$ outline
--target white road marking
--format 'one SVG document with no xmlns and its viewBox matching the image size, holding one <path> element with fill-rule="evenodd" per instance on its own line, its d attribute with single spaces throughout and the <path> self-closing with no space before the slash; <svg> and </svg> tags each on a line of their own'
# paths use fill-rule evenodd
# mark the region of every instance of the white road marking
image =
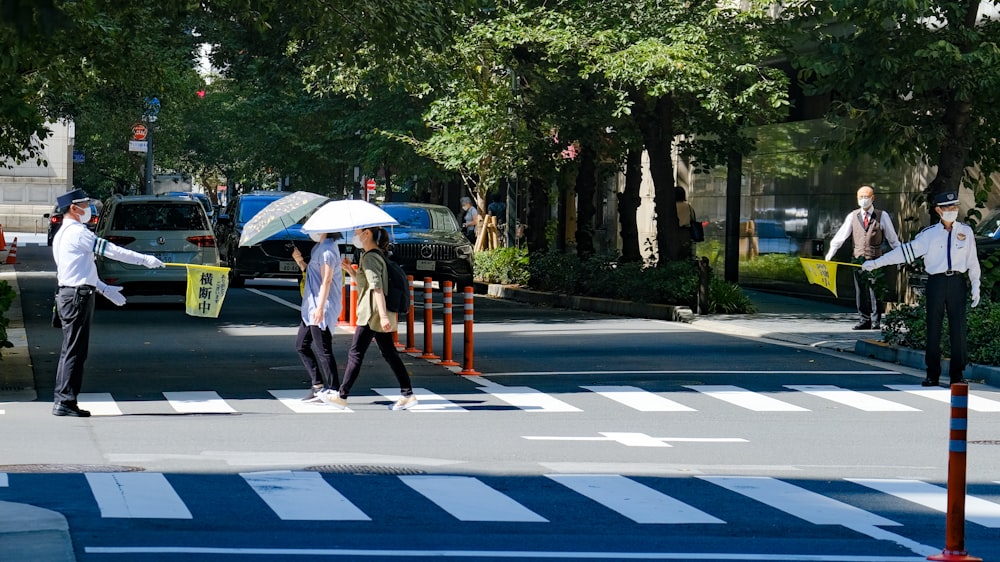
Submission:
<svg viewBox="0 0 1000 562">
<path fill-rule="evenodd" d="M 371 521 L 369 517 L 323 479 L 322 475 L 316 472 L 273 471 L 269 472 L 239 473 L 240 475 L 281 520 L 326 521 Z"/>
<path fill-rule="evenodd" d="M 349 557 L 375 557 L 431 559 L 436 558 L 539 559 L 588 560 L 649 560 L 779 562 L 926 562 L 926 557 L 861 555 L 722 553 L 643 552 L 547 551 L 477 550 L 420 550 L 301 548 L 237 548 L 169 546 L 121 547 L 86 546 L 83 551 L 94 554 L 165 554 L 261 556 L 269 557 L 286 556 L 321 556 L 338 558 Z"/>
<path fill-rule="evenodd" d="M 713 438 L 651 437 L 642 433 L 620 432 L 600 432 L 604 437 L 545 436 L 521 436 L 528 440 L 571 441 L 614 441 L 627 446 L 640 447 L 672 447 L 667 442 L 692 442 L 715 443 L 744 443 L 748 441 L 741 438 Z"/>
<path fill-rule="evenodd" d="M 947 489 L 917 480 L 895 479 L 860 479 L 848 478 L 847 480 L 943 513 L 947 513 Z M 990 528 L 1000 528 L 1000 504 L 994 503 L 981 498 L 967 495 L 965 501 L 965 520 Z"/>
<path fill-rule="evenodd" d="M 878 375 L 901 374 L 897 371 L 887 370 L 857 371 L 850 371 L 828 370 L 823 371 L 783 370 L 606 370 L 602 371 L 590 370 L 576 370 L 572 371 L 528 371 L 487 373 L 486 376 L 535 376 L 558 375 L 683 375 L 714 374 L 751 375 L 760 374 L 835 375 Z"/>
<path fill-rule="evenodd" d="M 783 385 L 787 388 L 799 391 L 865 411 L 921 411 L 909 406 L 859 392 L 831 385 Z"/>
<path fill-rule="evenodd" d="M 296 310 L 301 310 L 300 305 L 288 301 L 259 290 L 251 288 L 246 288 L 247 291 L 258 295 L 293 309 Z"/>
<path fill-rule="evenodd" d="M 547 520 L 509 497 L 488 486 L 476 478 L 464 476 L 430 475 L 398 476 L 404 483 L 461 521 L 520 522 L 547 522 Z"/>
<path fill-rule="evenodd" d="M 188 391 L 186 392 L 164 392 L 163 394 L 170 404 L 177 412 L 184 413 L 198 414 L 221 413 L 236 413 L 236 410 L 223 400 L 219 394 L 213 391 Z"/>
<path fill-rule="evenodd" d="M 80 393 L 78 396 L 78 405 L 83 409 L 90 411 L 93 416 L 120 416 L 124 414 L 120 409 L 110 393 Z"/>
<path fill-rule="evenodd" d="M 773 411 L 804 412 L 809 410 L 770 397 L 762 394 L 731 385 L 685 385 L 685 387 L 699 392 L 711 397 L 754 411 Z"/>
<path fill-rule="evenodd" d="M 487 386 L 477 387 L 480 391 L 490 394 L 516 407 L 528 412 L 580 412 L 581 410 L 552 396 L 529 387 L 510 387 L 492 383 Z"/>
<path fill-rule="evenodd" d="M 7 473 L 0 473 L 0 487 L 7 487 L 9 486 L 9 482 L 8 475 Z"/>
<path fill-rule="evenodd" d="M 411 407 L 408 411 L 419 412 L 467 412 L 466 409 L 424 388 L 414 388 L 413 391 L 418 400 L 417 405 Z M 373 388 L 372 390 L 394 402 L 400 399 L 401 395 L 398 389 L 386 388 Z"/>
<path fill-rule="evenodd" d="M 946 388 L 923 387 L 919 385 L 884 385 L 894 390 L 902 391 L 941 402 L 950 404 L 951 394 L 950 389 Z M 980 412 L 1000 412 L 1000 402 L 992 400 L 970 393 L 968 399 L 968 409 Z"/>
<path fill-rule="evenodd" d="M 192 515 L 163 474 L 134 472 L 136 473 L 85 473 L 86 478 L 100 509 L 103 518 L 150 518 L 173 519 L 192 519 Z"/>
<path fill-rule="evenodd" d="M 603 475 L 585 474 L 546 474 L 547 477 L 605 506 L 638 523 L 661 524 L 716 524 L 725 522 L 691 506 L 626 477 L 612 474 Z"/>
<path fill-rule="evenodd" d="M 642 412 L 691 411 L 696 410 L 661 396 L 634 386 L 581 386 L 583 388 Z"/>
<path fill-rule="evenodd" d="M 342 409 L 331 406 L 325 403 L 317 402 L 304 402 L 300 399 L 306 394 L 306 389 L 283 389 L 281 390 L 269 390 L 268 392 L 277 399 L 285 406 L 296 413 L 352 413 L 353 411 L 348 408 Z"/>
</svg>

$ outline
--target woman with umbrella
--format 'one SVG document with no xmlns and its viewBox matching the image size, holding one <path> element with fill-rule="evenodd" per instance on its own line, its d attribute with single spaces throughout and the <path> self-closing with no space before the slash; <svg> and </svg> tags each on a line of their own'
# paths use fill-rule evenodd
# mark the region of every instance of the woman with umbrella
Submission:
<svg viewBox="0 0 1000 562">
<path fill-rule="evenodd" d="M 359 374 L 363 360 L 373 338 L 400 385 L 401 398 L 390 407 L 394 410 L 407 410 L 418 403 L 407 370 L 395 347 L 392 335 L 397 329 L 397 313 L 387 310 L 385 293 L 388 289 L 389 278 L 388 269 L 385 259 L 389 245 L 389 234 L 382 226 L 358 228 L 354 233 L 353 244 L 364 251 L 359 260 L 359 270 L 355 272 L 349 260 L 345 258 L 342 262 L 343 269 L 348 272 L 356 283 L 358 294 L 357 326 L 349 353 L 344 379 L 339 390 L 339 395 L 329 393 L 321 395 L 323 401 L 340 408 L 345 408 L 348 395 Z"/>
<path fill-rule="evenodd" d="M 301 320 L 296 339 L 296 349 L 310 377 L 311 387 L 303 402 L 322 402 L 321 396 L 325 393 L 335 396 L 340 385 L 336 363 L 332 350 L 332 339 L 342 307 L 342 275 L 339 270 L 341 256 L 336 241 L 343 237 L 338 233 L 311 233 L 310 238 L 317 243 L 312 247 L 310 261 L 306 263 L 297 247 L 293 250 L 292 257 L 302 271 L 306 272 L 301 307 Z"/>
</svg>

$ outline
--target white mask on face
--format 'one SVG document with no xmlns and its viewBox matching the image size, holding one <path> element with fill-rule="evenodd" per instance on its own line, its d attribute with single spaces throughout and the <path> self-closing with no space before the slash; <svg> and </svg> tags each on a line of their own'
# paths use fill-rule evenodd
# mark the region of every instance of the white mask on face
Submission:
<svg viewBox="0 0 1000 562">
<path fill-rule="evenodd" d="M 310 233 L 309 236 L 312 241 L 318 243 L 321 241 L 321 234 L 317 233 Z"/>
<path fill-rule="evenodd" d="M 79 220 L 83 225 L 89 222 L 92 217 L 91 205 L 84 208 L 84 211 Z"/>
<path fill-rule="evenodd" d="M 958 210 L 951 210 L 947 211 L 942 211 L 942 219 L 947 222 L 951 223 L 956 221 L 958 217 Z"/>
<path fill-rule="evenodd" d="M 858 200 L 858 204 L 861 209 L 868 209 L 872 204 L 872 199 L 870 198 L 859 198 Z"/>
<path fill-rule="evenodd" d="M 357 248 L 362 248 L 363 244 L 361 240 L 359 235 L 355 234 L 352 238 L 352 244 Z"/>
</svg>

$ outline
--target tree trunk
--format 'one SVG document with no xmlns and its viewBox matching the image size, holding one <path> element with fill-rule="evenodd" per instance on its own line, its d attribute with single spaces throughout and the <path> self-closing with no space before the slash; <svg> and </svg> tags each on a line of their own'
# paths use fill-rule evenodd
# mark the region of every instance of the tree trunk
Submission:
<svg viewBox="0 0 1000 562">
<path fill-rule="evenodd" d="M 577 197 L 577 225 L 575 236 L 578 257 L 585 259 L 591 257 L 595 252 L 594 239 L 594 219 L 596 212 L 595 202 L 597 177 L 596 160 L 596 151 L 588 145 L 583 145 L 579 153 L 580 161 L 575 183 L 575 190 Z"/>
<path fill-rule="evenodd" d="M 928 202 L 927 206 L 931 219 L 932 224 L 938 221 L 938 217 L 935 211 L 933 201 L 936 194 L 950 191 L 958 192 L 960 187 L 966 164 L 969 154 L 968 129 L 971 117 L 970 112 L 971 108 L 970 104 L 953 100 L 947 106 L 942 123 L 945 135 L 937 162 L 937 174 L 927 187 L 926 194 Z"/>
<path fill-rule="evenodd" d="M 649 156 L 651 177 L 654 184 L 654 205 L 656 225 L 657 264 L 681 259 L 681 254 L 678 219 L 676 209 L 676 200 L 674 170 L 672 159 L 672 147 L 674 139 L 673 118 L 673 104 L 672 95 L 668 94 L 655 99 L 652 108 L 647 102 L 645 97 L 639 94 L 633 94 L 636 110 L 633 115 L 642 134 L 646 150 Z"/>
<path fill-rule="evenodd" d="M 527 221 L 525 234 L 529 254 L 543 253 L 549 249 L 546 237 L 546 225 L 550 213 L 548 191 L 542 181 L 536 178 L 529 178 L 527 189 L 528 198 L 527 207 Z"/>
<path fill-rule="evenodd" d="M 387 164 L 383 164 L 383 172 L 385 183 L 385 195 L 384 202 L 393 202 L 393 193 L 392 178 L 389 165 Z"/>
<path fill-rule="evenodd" d="M 624 191 L 618 194 L 618 203 L 617 207 L 622 243 L 621 262 L 637 262 L 642 260 L 638 234 L 637 211 L 641 203 L 640 189 L 642 177 L 642 170 L 641 166 L 642 154 L 642 149 L 633 149 L 628 152 L 626 162 Z"/>
</svg>

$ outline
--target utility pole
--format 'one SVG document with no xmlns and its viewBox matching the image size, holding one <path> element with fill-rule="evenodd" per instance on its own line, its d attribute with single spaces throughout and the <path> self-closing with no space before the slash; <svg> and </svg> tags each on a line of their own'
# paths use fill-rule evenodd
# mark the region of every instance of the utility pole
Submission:
<svg viewBox="0 0 1000 562">
<path fill-rule="evenodd" d="M 146 160 L 145 169 L 145 178 L 143 190 L 143 194 L 148 195 L 153 195 L 153 170 L 154 158 L 153 154 L 154 144 L 154 124 L 157 120 L 160 107 L 160 103 L 157 97 L 144 99 L 145 107 L 142 119 L 148 123 Z"/>
</svg>

